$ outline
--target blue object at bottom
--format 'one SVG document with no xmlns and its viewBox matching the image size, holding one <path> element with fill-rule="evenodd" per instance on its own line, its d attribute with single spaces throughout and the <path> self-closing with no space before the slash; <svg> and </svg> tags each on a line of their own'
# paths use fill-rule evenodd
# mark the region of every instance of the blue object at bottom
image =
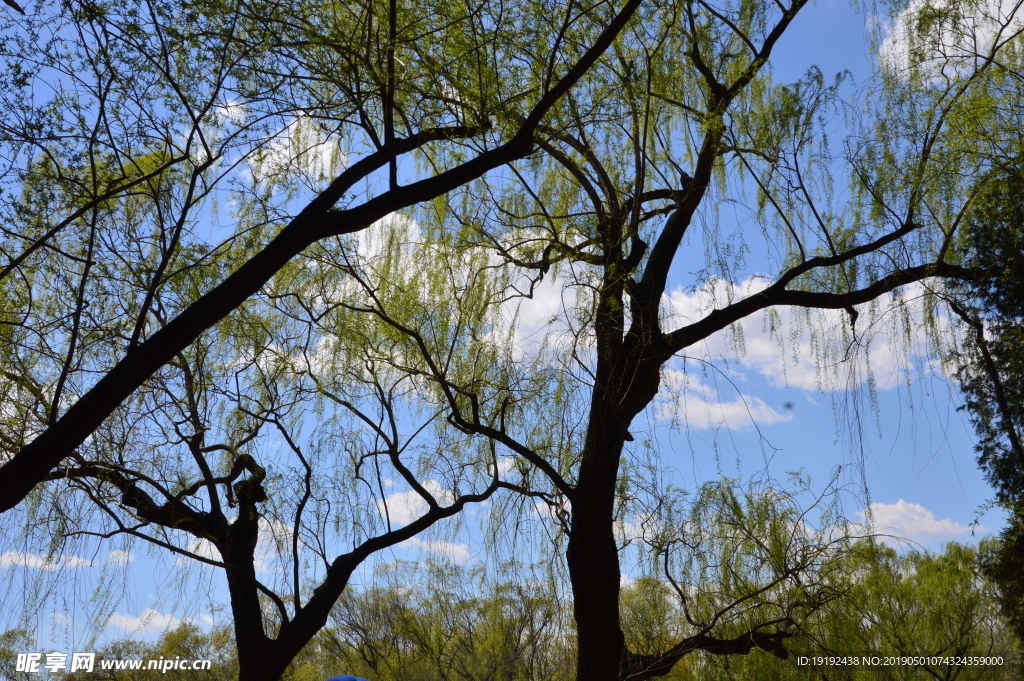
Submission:
<svg viewBox="0 0 1024 681">
<path fill-rule="evenodd" d="M 350 675 L 339 675 L 326 680 L 329 681 L 368 681 L 368 680 Z"/>
</svg>

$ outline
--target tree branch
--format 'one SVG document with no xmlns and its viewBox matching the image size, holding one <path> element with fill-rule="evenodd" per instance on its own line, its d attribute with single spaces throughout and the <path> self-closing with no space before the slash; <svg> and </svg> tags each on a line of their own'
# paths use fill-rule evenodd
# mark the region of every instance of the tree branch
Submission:
<svg viewBox="0 0 1024 681">
<path fill-rule="evenodd" d="M 787 290 L 784 286 L 793 279 L 792 269 L 770 287 L 721 309 L 717 309 L 699 321 L 663 335 L 661 357 L 667 357 L 697 342 L 755 312 L 774 306 L 796 306 L 821 309 L 844 309 L 869 302 L 884 294 L 911 283 L 932 277 L 954 278 L 966 281 L 975 281 L 987 277 L 986 271 L 939 262 L 898 270 L 878 280 L 866 287 L 844 293 L 835 293 Z M 816 258 L 811 260 L 833 260 Z"/>
<path fill-rule="evenodd" d="M 701 651 L 716 655 L 746 655 L 756 648 L 768 652 L 782 660 L 788 659 L 789 653 L 781 641 L 793 635 L 783 630 L 772 633 L 751 630 L 732 639 L 722 639 L 702 634 L 686 638 L 661 655 L 637 655 L 627 652 L 620 669 L 620 681 L 640 681 L 668 674 L 679 660 L 692 652 Z"/>
</svg>

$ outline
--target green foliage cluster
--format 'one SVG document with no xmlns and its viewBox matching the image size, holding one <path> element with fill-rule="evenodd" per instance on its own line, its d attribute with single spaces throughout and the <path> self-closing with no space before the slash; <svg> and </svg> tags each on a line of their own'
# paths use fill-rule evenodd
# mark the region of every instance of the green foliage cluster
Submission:
<svg viewBox="0 0 1024 681">
<path fill-rule="evenodd" d="M 1002 163 L 979 183 L 979 191 L 967 221 L 967 228 L 964 232 L 966 257 L 973 265 L 986 269 L 990 275 L 976 287 L 981 308 L 1002 319 L 1024 319 L 1024 232 L 1021 225 L 1024 220 L 1024 168 L 1015 160 Z"/>
<path fill-rule="evenodd" d="M 170 672 L 111 670 L 102 670 L 95 667 L 92 672 L 81 671 L 61 674 L 56 677 L 62 681 L 134 681 L 145 678 L 154 678 L 157 674 L 166 675 L 172 674 L 177 681 L 228 681 L 238 678 L 238 664 L 231 634 L 230 627 L 220 626 L 206 632 L 193 623 L 183 622 L 161 634 L 157 640 L 152 642 L 124 639 L 113 642 L 97 653 L 97 659 L 136 660 L 182 659 L 191 661 L 207 660 L 211 662 L 209 670 L 178 669 Z"/>
<path fill-rule="evenodd" d="M 961 382 L 966 398 L 966 408 L 981 438 L 978 448 L 979 463 L 996 491 L 1000 502 L 1011 504 L 1024 500 L 1024 464 L 1010 434 L 1024 427 L 1024 277 L 1024 175 L 1018 166 L 1010 166 L 993 173 L 984 183 L 968 221 L 967 256 L 973 264 L 991 273 L 991 277 L 974 289 L 976 315 L 988 326 L 983 334 L 971 334 L 976 346 L 961 371 Z"/>
<path fill-rule="evenodd" d="M 490 679 L 494 681 L 526 681 L 532 679 L 572 679 L 574 666 L 574 647 L 565 602 L 554 595 L 543 582 L 499 582 L 458 566 L 397 563 L 385 566 L 381 587 L 344 596 L 332 613 L 331 621 L 314 644 L 315 655 L 324 671 L 333 669 L 371 679 L 408 679 L 412 681 L 439 681 L 443 679 Z"/>
<path fill-rule="evenodd" d="M 949 542 L 941 553 L 911 551 L 899 552 L 875 543 L 848 558 L 855 563 L 854 579 L 841 604 L 822 613 L 809 628 L 808 646 L 794 646 L 794 654 L 812 656 L 828 651 L 837 655 L 929 657 L 962 656 L 1002 656 L 1004 665 L 981 666 L 934 664 L 882 666 L 860 665 L 851 670 L 817 667 L 827 679 L 892 681 L 917 678 L 1016 679 L 1022 671 L 1021 645 L 1009 625 L 997 612 L 998 595 L 993 583 L 983 577 L 979 568 L 979 554 L 985 551 L 991 540 L 985 540 L 980 548 Z"/>
</svg>

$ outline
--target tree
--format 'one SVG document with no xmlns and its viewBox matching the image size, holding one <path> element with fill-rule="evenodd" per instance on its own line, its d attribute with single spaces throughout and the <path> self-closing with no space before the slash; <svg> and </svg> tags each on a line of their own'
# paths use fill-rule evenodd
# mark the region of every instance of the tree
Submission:
<svg viewBox="0 0 1024 681">
<path fill-rule="evenodd" d="M 1024 362 L 1019 349 L 1022 313 L 1021 245 L 1021 151 L 1019 135 L 1005 133 L 1018 129 L 1022 107 L 1020 81 L 1022 70 L 1019 44 L 1022 27 L 1021 5 L 996 3 L 983 6 L 956 2 L 942 8 L 915 5 L 907 8 L 901 29 L 906 38 L 910 76 L 932 89 L 951 82 L 969 96 L 971 116 L 957 124 L 965 136 L 979 143 L 970 153 L 980 160 L 976 171 L 965 175 L 966 184 L 959 191 L 968 198 L 957 212 L 963 263 L 986 274 L 976 282 L 947 287 L 943 295 L 961 326 L 954 332 L 963 337 L 963 348 L 952 356 L 966 402 L 964 406 L 980 440 L 977 449 L 979 465 L 996 491 L 996 501 L 1010 511 L 1010 522 L 1000 543 L 988 545 L 981 558 L 987 572 L 1000 586 L 1003 606 L 1018 632 L 1022 632 L 1024 587 L 1017 576 L 1024 554 L 1021 538 L 1021 502 L 1024 451 L 1021 447 L 1021 370 Z M 980 62 L 994 64 L 981 79 L 975 68 Z M 945 196 L 957 195 L 946 188 Z"/>
<path fill-rule="evenodd" d="M 885 62 L 871 96 L 872 116 L 837 155 L 825 144 L 827 121 L 839 103 L 840 83 L 828 84 L 817 70 L 790 86 L 771 83 L 767 66 L 774 46 L 802 6 L 748 2 L 718 8 L 698 1 L 664 6 L 664 20 L 632 24 L 585 83 L 557 106 L 536 134 L 546 159 L 513 164 L 506 179 L 483 178 L 423 219 L 434 240 L 456 231 L 455 243 L 488 250 L 509 281 L 507 297 L 530 297 L 555 280 L 570 290 L 560 334 L 539 345 L 543 361 L 507 353 L 500 378 L 508 384 L 479 386 L 453 379 L 420 340 L 420 324 L 392 302 L 413 295 L 401 279 L 361 279 L 368 312 L 408 337 L 410 353 L 420 353 L 418 368 L 443 387 L 453 421 L 463 430 L 488 436 L 522 457 L 522 486 L 548 502 L 564 527 L 578 641 L 577 679 L 644 679 L 663 673 L 685 652 L 748 653 L 754 646 L 784 654 L 789 617 L 769 617 L 735 638 L 714 636 L 715 618 L 693 622 L 693 634 L 652 656 L 629 650 L 620 616 L 618 523 L 630 507 L 657 510 L 665 492 L 636 478 L 644 442 L 634 435 L 664 386 L 691 368 L 674 359 L 706 338 L 757 312 L 793 308 L 847 311 L 848 320 L 834 320 L 832 341 L 849 349 L 859 341 L 861 307 L 911 283 L 982 279 L 987 273 L 963 262 L 960 238 L 963 215 L 977 189 L 973 180 L 991 166 L 992 149 L 1017 135 L 1012 125 L 979 131 L 977 121 L 993 118 L 1005 101 L 993 96 L 1000 57 L 1015 50 L 1014 35 L 999 38 L 970 58 L 948 51 L 943 59 L 909 52 L 909 67 Z M 672 319 L 666 304 L 672 267 L 693 268 L 685 287 L 726 291 L 694 319 Z M 560 370 L 547 414 L 537 412 L 523 377 L 553 364 Z M 748 206 L 757 229 L 731 228 L 719 209 L 728 200 Z M 829 199 L 839 164 L 849 173 L 852 200 L 846 205 Z M 745 249 L 766 254 L 770 264 L 752 272 L 743 270 Z M 741 288 L 741 274 L 757 275 L 757 285 Z"/>
<path fill-rule="evenodd" d="M 885 668 L 862 665 L 848 669 L 829 669 L 830 678 L 847 679 L 868 670 L 872 678 L 887 679 L 918 678 L 952 679 L 964 677 L 980 679 L 1009 679 L 1019 674 L 1020 658 L 1015 649 L 1018 645 L 1006 621 L 999 619 L 993 609 L 997 599 L 993 583 L 981 577 L 978 567 L 978 548 L 951 543 L 938 553 L 910 551 L 899 553 L 889 547 L 875 545 L 836 560 L 848 560 L 859 565 L 853 572 L 857 577 L 840 606 L 817 614 L 820 620 L 811 639 L 816 654 L 919 657 L 918 663 Z M 973 665 L 963 664 L 963 657 L 1003 657 L 1002 664 Z"/>
<path fill-rule="evenodd" d="M 1012 633 L 998 614 L 994 584 L 980 578 L 975 548 L 949 543 L 941 553 L 898 552 L 864 539 L 830 556 L 835 584 L 843 594 L 812 614 L 802 633 L 788 641 L 795 654 L 809 659 L 798 665 L 769 656 L 688 656 L 666 675 L 669 680 L 698 678 L 715 681 L 734 678 L 781 679 L 898 679 L 929 678 L 1018 679 L 1021 657 L 1012 653 Z M 571 678 L 574 636 L 556 593 L 538 584 L 501 583 L 457 565 L 396 562 L 382 566 L 381 583 L 360 593 L 346 592 L 336 605 L 330 622 L 300 654 L 282 678 L 292 681 L 320 681 L 339 669 L 382 681 L 437 681 L 461 679 L 494 679 L 498 681 Z M 206 634 L 187 622 L 165 633 L 156 643 L 120 640 L 97 652 L 97 660 L 212 659 L 211 669 L 186 678 L 231 679 L 238 671 L 230 631 L 219 627 Z M 622 614 L 633 650 L 657 650 L 676 639 L 685 616 L 669 582 L 645 576 L 625 585 L 621 594 Z M 903 656 L 919 658 L 920 663 L 817 666 L 813 658 L 855 656 L 859 658 Z M 93 678 L 128 681 L 150 677 L 153 673 L 128 669 L 66 674 L 65 680 Z M 947 664 L 957 658 L 1003 658 L 1002 664 Z M 0 642 L 15 641 L 21 631 L 0 636 Z"/>
<path fill-rule="evenodd" d="M 493 679 L 497 681 L 514 681 L 537 678 L 564 679 L 572 676 L 572 648 L 568 620 L 556 596 L 541 583 L 493 582 L 456 565 L 436 564 L 424 567 L 399 562 L 387 565 L 381 586 L 340 599 L 327 626 L 317 640 L 319 658 L 335 660 L 338 665 L 369 678 L 438 680 L 457 679 Z M 523 572 L 516 566 L 507 565 L 517 577 Z"/>
<path fill-rule="evenodd" d="M 31 637 L 28 631 L 20 629 L 14 629 L 0 633 L 0 670 L 6 678 L 16 681 L 23 681 L 29 677 L 29 673 L 17 671 L 17 654 L 25 648 Z"/>
<path fill-rule="evenodd" d="M 1002 610 L 1020 637 L 1024 634 L 1024 589 L 1019 568 L 1024 562 L 1024 451 L 1020 434 L 1024 419 L 1024 283 L 1020 259 L 1024 240 L 1020 228 L 1024 210 L 1020 200 L 1022 177 L 1016 160 L 993 172 L 968 220 L 969 259 L 977 266 L 994 273 L 987 285 L 965 290 L 968 299 L 951 302 L 951 306 L 969 331 L 967 349 L 961 357 L 959 375 L 967 412 L 979 436 L 978 463 L 995 490 L 997 502 L 1009 511 L 1009 524 L 1001 533 L 1000 542 L 988 545 L 981 558 L 986 574 L 1000 587 Z"/>
<path fill-rule="evenodd" d="M 151 660 L 165 660 L 210 661 L 209 669 L 177 669 L 173 672 L 176 678 L 186 681 L 227 681 L 238 677 L 238 660 L 232 645 L 230 629 L 220 626 L 205 634 L 195 624 L 184 622 L 164 632 L 155 642 L 148 643 L 126 639 L 115 641 L 97 651 L 93 671 L 83 670 L 60 674 L 62 681 L 85 681 L 90 678 L 96 681 L 132 681 L 154 676 L 152 670 L 103 668 L 102 661 L 115 662 L 120 661 L 129 663 L 142 660 L 144 667 Z"/>
</svg>

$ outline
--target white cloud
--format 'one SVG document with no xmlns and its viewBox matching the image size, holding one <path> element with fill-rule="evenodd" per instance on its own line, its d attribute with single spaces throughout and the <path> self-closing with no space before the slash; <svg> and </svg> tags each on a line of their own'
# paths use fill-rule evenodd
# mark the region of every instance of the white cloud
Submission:
<svg viewBox="0 0 1024 681">
<path fill-rule="evenodd" d="M 620 546 L 629 543 L 639 540 L 643 538 L 643 532 L 641 527 L 634 523 L 622 520 L 615 523 L 613 531 L 616 541 Z"/>
<path fill-rule="evenodd" d="M 676 370 L 668 370 L 663 377 L 662 386 L 656 401 L 656 413 L 660 419 L 678 419 L 690 428 L 704 429 L 722 426 L 734 429 L 773 424 L 790 420 L 793 414 L 776 411 L 760 398 L 741 394 L 731 400 L 722 400 L 716 389 L 692 378 L 688 373 Z M 730 385 L 727 390 L 735 392 Z"/>
<path fill-rule="evenodd" d="M 875 502 L 871 503 L 868 508 L 857 512 L 862 522 L 875 532 L 883 535 L 882 540 L 893 544 L 896 538 L 901 538 L 922 544 L 930 542 L 956 540 L 974 529 L 984 532 L 984 527 L 964 525 L 949 518 L 937 520 L 933 513 L 922 505 L 900 499 L 894 504 Z"/>
<path fill-rule="evenodd" d="M 170 614 L 163 614 L 151 608 L 147 608 L 138 617 L 120 613 L 114 613 L 108 620 L 108 625 L 132 634 L 151 633 L 159 633 L 176 627 L 181 624 L 182 620 Z"/>
<path fill-rule="evenodd" d="M 25 567 L 42 570 L 72 569 L 92 566 L 93 562 L 76 556 L 59 556 L 49 557 L 44 555 L 14 551 L 7 551 L 0 555 L 0 568 L 11 567 Z"/>
<path fill-rule="evenodd" d="M 364 285 L 379 297 L 386 291 L 385 299 L 391 294 L 392 286 L 401 287 L 405 296 L 419 297 L 424 309 L 434 309 L 437 301 L 430 299 L 430 288 L 424 281 L 427 264 L 434 259 L 424 244 L 425 238 L 418 222 L 399 214 L 391 213 L 358 232 L 347 236 L 344 251 L 346 257 L 360 273 L 363 284 L 354 276 L 333 277 L 326 291 L 306 291 L 311 309 L 324 313 L 341 302 L 373 308 L 376 304 L 370 297 Z M 353 349 L 348 339 L 324 332 L 318 339 L 315 351 L 311 354 L 279 355 L 297 371 L 309 371 L 316 374 L 327 374 Z M 397 356 L 403 346 L 399 345 L 389 349 L 394 354 L 391 359 L 398 365 L 417 364 L 416 357 Z M 368 368 L 362 367 L 366 382 L 372 384 L 380 375 L 370 376 Z M 358 367 L 364 366 L 362 361 L 349 364 Z M 358 370 L 349 365 L 347 370 Z M 310 264 L 314 269 L 320 265 Z"/>
<path fill-rule="evenodd" d="M 268 518 L 260 518 L 258 522 L 258 537 L 255 554 L 255 564 L 257 573 L 265 572 L 278 571 L 279 567 L 274 566 L 274 562 L 291 553 L 291 547 L 293 528 L 290 524 Z M 300 550 L 303 544 L 300 539 L 299 544 Z"/>
<path fill-rule="evenodd" d="M 534 503 L 535 514 L 541 516 L 551 519 L 555 519 L 557 515 L 563 515 L 568 516 L 571 512 L 571 503 L 568 499 L 562 498 L 559 503 L 560 507 L 551 505 L 543 500 L 539 500 Z"/>
<path fill-rule="evenodd" d="M 117 549 L 119 550 L 115 550 L 109 551 L 107 555 L 107 562 L 117 566 L 124 566 L 131 562 L 134 562 L 135 558 L 131 551 Z"/>
<path fill-rule="evenodd" d="M 391 523 L 397 525 L 406 525 L 425 514 L 429 508 L 427 502 L 417 492 L 410 491 L 393 494 L 377 502 L 378 509 L 382 517 L 389 518 Z M 450 491 L 442 487 L 440 483 L 432 479 L 428 479 L 422 483 L 423 488 L 443 506 L 450 504 L 454 499 Z"/>
<path fill-rule="evenodd" d="M 468 563 L 472 558 L 472 554 L 470 553 L 466 544 L 457 544 L 443 540 L 429 541 L 414 537 L 398 544 L 402 547 L 419 549 L 425 551 L 442 555 L 457 563 Z"/>
<path fill-rule="evenodd" d="M 397 256 L 399 261 L 409 262 L 415 259 L 415 251 L 423 245 L 424 238 L 419 224 L 414 220 L 399 214 L 391 213 L 350 237 L 357 244 L 356 253 L 363 262 L 372 262 L 387 255 Z M 414 267 L 401 272 L 408 275 L 416 273 Z"/>
<path fill-rule="evenodd" d="M 588 324 L 580 321 L 582 314 L 591 307 L 592 281 L 593 272 L 586 269 L 576 271 L 572 268 L 554 266 L 542 276 L 536 271 L 515 270 L 505 284 L 504 300 L 492 337 L 501 343 L 509 342 L 514 359 L 536 358 L 545 350 L 567 350 L 574 346 L 578 349 L 593 346 L 592 333 Z M 505 235 L 505 239 L 499 239 L 502 247 L 510 253 L 529 261 L 535 260 L 538 254 L 531 250 L 547 244 L 549 236 L 529 229 L 520 229 Z M 489 265 L 500 270 L 507 264 L 499 255 L 493 253 Z"/>
<path fill-rule="evenodd" d="M 186 550 L 200 557 L 215 561 L 219 561 L 222 557 L 214 544 L 208 540 L 204 539 L 197 539 L 190 542 Z M 176 559 L 175 564 L 180 565 L 190 564 L 192 559 L 182 556 Z"/>
<path fill-rule="evenodd" d="M 503 315 L 509 325 L 514 325 L 513 347 L 518 357 L 537 354 L 545 345 L 568 345 L 572 337 L 571 327 L 566 322 L 569 312 L 575 305 L 576 290 L 567 279 L 548 276 L 531 288 L 530 283 L 524 279 L 517 288 L 524 294 L 528 294 L 532 297 L 514 297 L 505 302 Z"/>
<path fill-rule="evenodd" d="M 884 67 L 898 74 L 907 73 L 915 67 L 920 75 L 930 80 L 939 78 L 945 70 L 949 76 L 980 62 L 995 46 L 1003 44 L 1024 26 L 1024 14 L 1016 0 L 979 0 L 975 2 L 952 0 L 911 0 L 885 32 L 886 36 L 879 48 L 879 60 Z"/>
<path fill-rule="evenodd" d="M 226 121 L 237 124 L 242 124 L 246 118 L 247 112 L 247 107 L 236 99 L 228 99 L 221 103 L 214 104 L 214 110 Z"/>
<path fill-rule="evenodd" d="M 293 525 L 280 521 L 261 517 L 258 522 L 258 539 L 256 551 L 257 555 L 279 554 L 282 546 L 290 549 L 293 531 Z"/>
</svg>

